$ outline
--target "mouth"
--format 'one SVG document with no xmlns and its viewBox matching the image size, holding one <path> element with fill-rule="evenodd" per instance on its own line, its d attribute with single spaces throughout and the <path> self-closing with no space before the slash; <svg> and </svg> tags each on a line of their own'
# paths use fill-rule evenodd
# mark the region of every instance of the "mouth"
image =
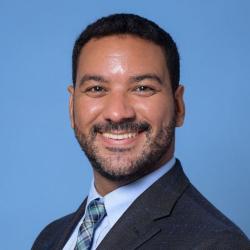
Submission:
<svg viewBox="0 0 250 250">
<path fill-rule="evenodd" d="M 112 148 L 116 147 L 121 148 L 131 148 L 135 146 L 140 140 L 142 132 L 124 132 L 126 131 L 120 132 L 106 132 L 100 133 L 100 137 L 102 142 L 106 148 Z"/>
<path fill-rule="evenodd" d="M 146 134 L 151 130 L 151 126 L 146 122 L 131 122 L 113 123 L 111 122 L 106 124 L 95 124 L 92 129 L 93 135 L 96 135 L 99 141 L 106 149 L 111 149 L 109 148 L 120 150 L 130 150 L 135 147 L 144 142 Z"/>
<path fill-rule="evenodd" d="M 116 140 L 121 140 L 134 138 L 136 137 L 138 133 L 131 132 L 125 133 L 109 133 L 105 132 L 107 133 L 102 133 L 102 136 L 109 139 Z"/>
</svg>

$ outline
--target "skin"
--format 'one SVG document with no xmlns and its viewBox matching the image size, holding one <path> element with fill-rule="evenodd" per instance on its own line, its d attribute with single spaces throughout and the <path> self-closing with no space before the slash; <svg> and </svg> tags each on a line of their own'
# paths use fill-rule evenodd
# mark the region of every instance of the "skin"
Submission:
<svg viewBox="0 0 250 250">
<path fill-rule="evenodd" d="M 154 140 L 161 129 L 169 125 L 174 118 L 176 127 L 182 126 L 184 120 L 185 110 L 183 98 L 184 88 L 180 85 L 173 94 L 170 79 L 163 51 L 159 46 L 151 42 L 129 35 L 115 35 L 97 39 L 92 39 L 82 48 L 79 60 L 77 71 L 76 86 L 69 86 L 70 98 L 69 104 L 71 123 L 72 128 L 77 129 L 82 134 L 86 136 L 91 135 L 91 129 L 95 124 L 109 122 L 119 123 L 126 120 L 133 121 L 144 121 L 151 125 L 150 140 Z M 148 140 L 146 132 L 137 133 L 130 138 L 125 137 L 131 131 L 120 131 L 112 131 L 111 138 L 107 138 L 103 133 L 98 133 L 94 139 L 93 143 L 98 151 L 99 156 L 109 160 L 108 168 L 113 171 L 117 171 L 130 172 L 129 163 L 135 161 L 143 152 L 147 145 Z M 124 180 L 114 181 L 106 178 L 93 168 L 96 189 L 102 196 L 129 182 Z M 150 172 L 160 167 L 172 158 L 174 153 L 174 138 L 160 159 L 151 167 Z M 113 135 L 125 135 L 124 139 L 115 139 Z"/>
</svg>

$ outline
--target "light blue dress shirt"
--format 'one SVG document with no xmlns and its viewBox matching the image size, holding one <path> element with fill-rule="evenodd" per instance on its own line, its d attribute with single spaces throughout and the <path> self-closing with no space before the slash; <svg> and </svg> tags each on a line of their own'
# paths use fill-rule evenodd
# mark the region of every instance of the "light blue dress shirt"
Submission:
<svg viewBox="0 0 250 250">
<path fill-rule="evenodd" d="M 128 208 L 135 200 L 138 197 L 148 188 L 162 176 L 171 169 L 175 162 L 175 158 L 173 158 L 160 168 L 141 178 L 136 181 L 124 186 L 122 186 L 115 190 L 109 193 L 103 197 L 98 194 L 95 188 L 93 179 L 92 181 L 87 201 L 86 208 L 90 202 L 96 198 L 100 198 L 104 203 L 107 214 L 102 221 L 96 230 L 95 230 L 93 242 L 91 249 L 92 250 L 96 249 L 97 247 L 104 238 L 109 231 Z M 76 244 L 79 228 L 85 215 L 79 222 L 68 241 L 62 250 L 73 250 Z"/>
</svg>

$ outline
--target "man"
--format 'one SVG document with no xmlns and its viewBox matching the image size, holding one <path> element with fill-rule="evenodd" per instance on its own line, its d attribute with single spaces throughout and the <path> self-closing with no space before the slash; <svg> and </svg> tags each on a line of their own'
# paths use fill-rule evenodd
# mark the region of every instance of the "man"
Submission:
<svg viewBox="0 0 250 250">
<path fill-rule="evenodd" d="M 93 168 L 94 179 L 87 198 L 76 212 L 51 223 L 41 233 L 33 245 L 33 250 L 58 249 L 103 249 L 108 250 L 117 249 L 250 249 L 249 240 L 237 227 L 214 207 L 194 188 L 185 175 L 179 161 L 174 158 L 175 138 L 175 128 L 183 125 L 185 110 L 183 98 L 184 88 L 179 83 L 179 56 L 176 45 L 170 36 L 153 22 L 132 14 L 116 14 L 101 19 L 90 25 L 82 32 L 75 44 L 73 52 L 73 86 L 69 86 L 71 124 L 78 142 L 90 161 Z"/>
</svg>

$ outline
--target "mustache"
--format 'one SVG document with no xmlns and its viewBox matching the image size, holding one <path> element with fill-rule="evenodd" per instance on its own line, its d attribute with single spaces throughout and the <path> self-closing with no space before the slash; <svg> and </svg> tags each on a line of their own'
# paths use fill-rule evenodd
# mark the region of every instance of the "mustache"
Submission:
<svg viewBox="0 0 250 250">
<path fill-rule="evenodd" d="M 91 133 L 94 135 L 98 133 L 105 133 L 115 131 L 117 132 L 122 131 L 128 131 L 132 133 L 138 133 L 144 131 L 150 131 L 151 129 L 151 125 L 148 123 L 144 121 L 143 122 L 127 121 L 122 121 L 117 123 L 115 122 L 110 121 L 103 123 L 99 123 L 92 126 Z"/>
</svg>

